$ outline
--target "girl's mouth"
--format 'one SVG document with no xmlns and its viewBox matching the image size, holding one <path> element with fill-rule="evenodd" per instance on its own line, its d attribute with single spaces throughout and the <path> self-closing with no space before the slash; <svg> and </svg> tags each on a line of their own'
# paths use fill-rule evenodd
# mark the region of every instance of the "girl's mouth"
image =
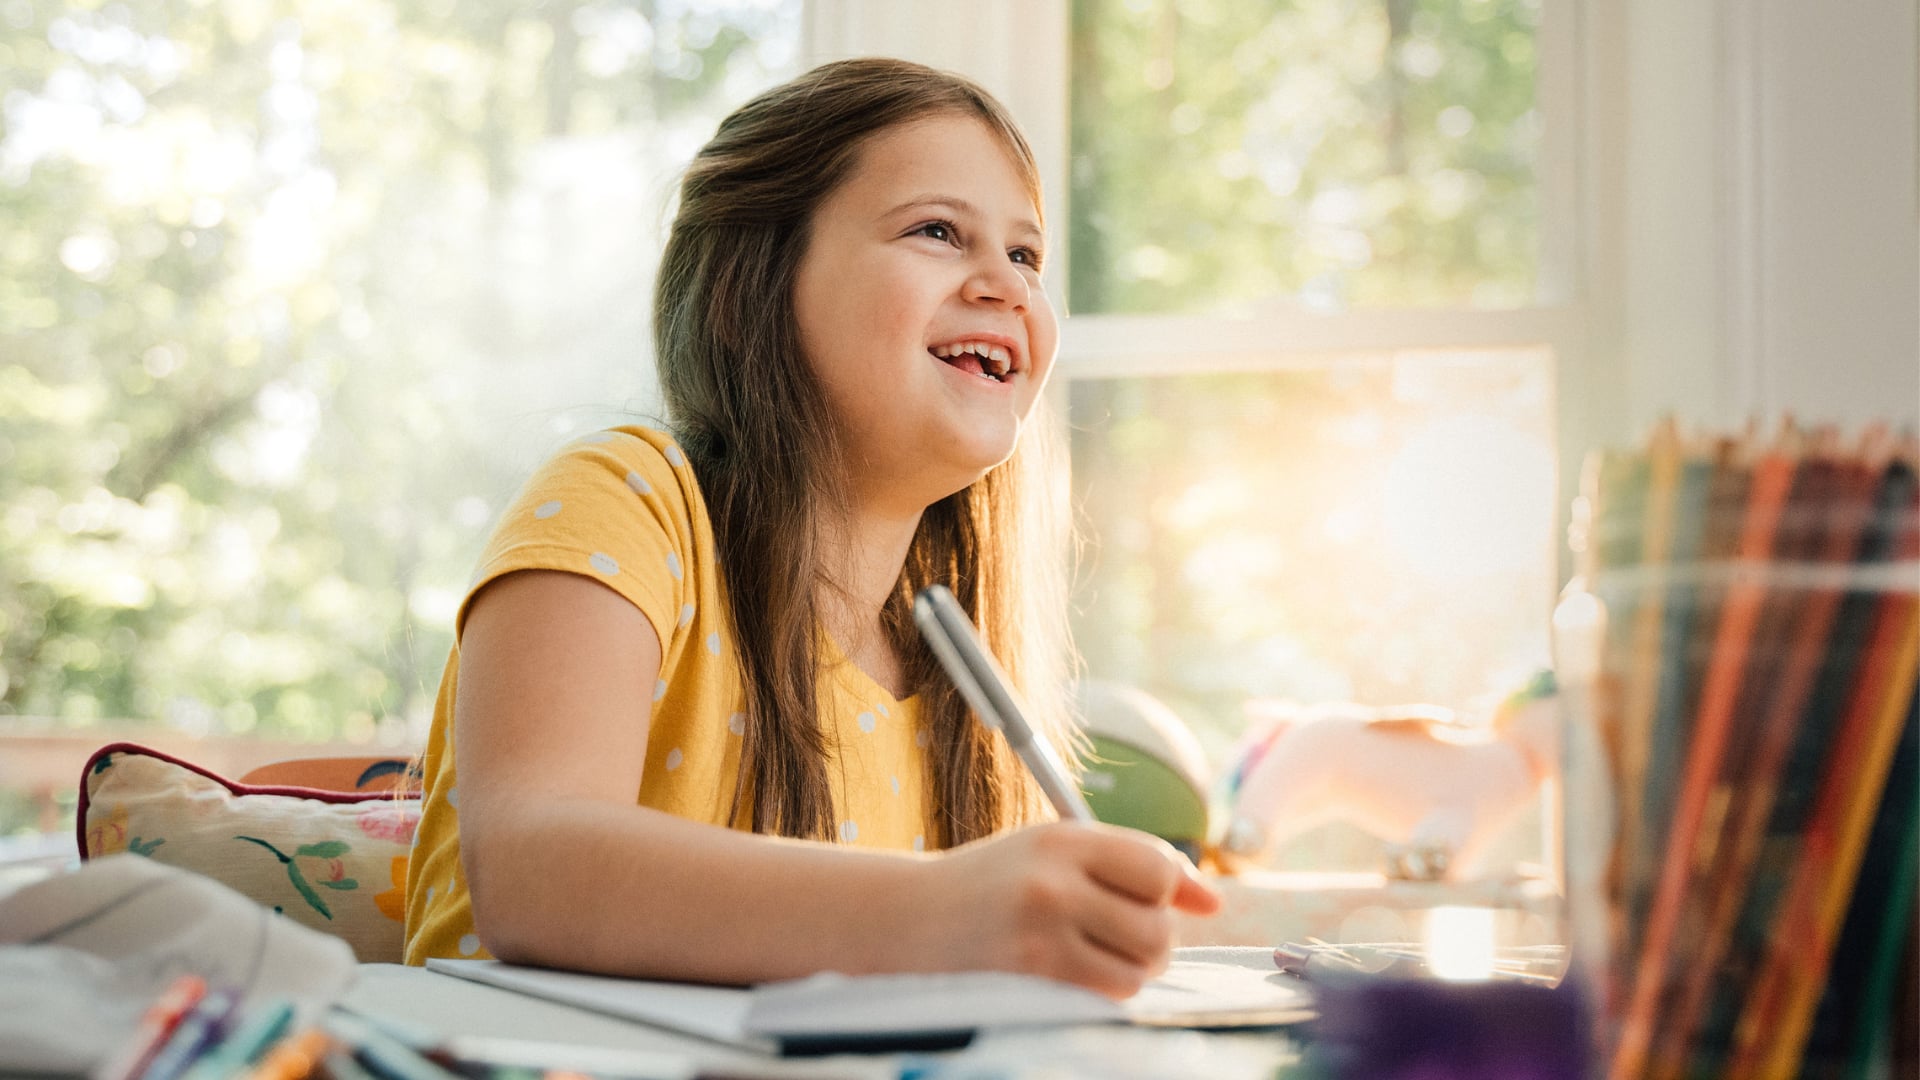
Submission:
<svg viewBox="0 0 1920 1080">
<path fill-rule="evenodd" d="M 989 381 L 1005 383 L 1012 375 L 1012 356 L 1004 347 L 981 342 L 959 342 L 950 345 L 936 346 L 929 349 L 929 353 L 949 365 Z"/>
</svg>

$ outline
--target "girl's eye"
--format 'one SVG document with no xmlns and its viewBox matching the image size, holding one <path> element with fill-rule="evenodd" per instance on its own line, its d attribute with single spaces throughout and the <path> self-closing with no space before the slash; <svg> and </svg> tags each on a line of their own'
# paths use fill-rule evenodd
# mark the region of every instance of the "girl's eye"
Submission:
<svg viewBox="0 0 1920 1080">
<path fill-rule="evenodd" d="M 933 221 L 919 226 L 914 232 L 944 243 L 954 243 L 957 238 L 957 230 L 951 223 L 943 221 Z"/>
<path fill-rule="evenodd" d="M 1009 257 L 1019 264 L 1038 270 L 1041 265 L 1041 255 L 1032 248 L 1020 247 L 1009 252 Z"/>
</svg>

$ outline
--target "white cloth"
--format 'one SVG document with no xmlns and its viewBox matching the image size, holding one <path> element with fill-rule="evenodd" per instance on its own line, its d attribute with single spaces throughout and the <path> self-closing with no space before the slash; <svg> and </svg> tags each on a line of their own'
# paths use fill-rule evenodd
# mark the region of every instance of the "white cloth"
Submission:
<svg viewBox="0 0 1920 1080">
<path fill-rule="evenodd" d="M 343 941 L 293 923 L 212 879 L 125 853 L 95 860 L 0 898 L 0 1071 L 78 1074 L 93 1068 L 130 1037 L 141 1015 L 179 974 L 191 973 L 241 992 L 243 1009 L 271 996 L 293 999 L 301 1022 L 316 1019 L 352 983 L 357 969 L 353 952 Z"/>
</svg>

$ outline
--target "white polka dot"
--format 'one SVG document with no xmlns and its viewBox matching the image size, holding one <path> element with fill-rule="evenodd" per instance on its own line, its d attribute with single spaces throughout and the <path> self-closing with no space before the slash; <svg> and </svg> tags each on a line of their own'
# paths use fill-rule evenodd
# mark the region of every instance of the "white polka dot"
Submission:
<svg viewBox="0 0 1920 1080">
<path fill-rule="evenodd" d="M 684 754 L 680 748 L 674 748 L 666 755 L 665 766 L 668 771 L 673 771 L 680 767 L 684 760 Z"/>
<path fill-rule="evenodd" d="M 858 725 L 863 732 L 872 733 L 875 729 L 877 725 L 877 720 L 872 712 L 863 712 L 858 715 L 857 720 Z"/>
<path fill-rule="evenodd" d="M 928 732 L 924 729 L 919 729 L 915 735 L 915 745 L 919 748 L 926 748 L 928 741 Z"/>
<path fill-rule="evenodd" d="M 924 850 L 924 836 L 916 836 L 912 843 L 912 849 L 916 852 L 920 852 Z"/>
<path fill-rule="evenodd" d="M 609 576 L 617 575 L 620 571 L 617 562 L 610 556 L 604 553 L 596 552 L 589 557 L 589 562 L 592 568 L 602 574 Z"/>
<path fill-rule="evenodd" d="M 707 650 L 714 655 L 719 655 L 721 650 L 720 635 L 716 632 L 711 632 L 706 639 Z"/>
<path fill-rule="evenodd" d="M 858 832 L 857 824 L 853 820 L 849 820 L 842 823 L 840 830 L 840 835 L 843 842 L 852 842 L 857 838 Z"/>
<path fill-rule="evenodd" d="M 446 799 L 449 805 L 457 808 L 458 802 L 458 787 L 448 788 Z"/>
<path fill-rule="evenodd" d="M 744 736 L 746 727 L 745 723 L 746 719 L 744 712 L 733 712 L 730 717 L 728 723 L 729 730 L 734 736 Z"/>
<path fill-rule="evenodd" d="M 636 493 L 642 495 L 650 494 L 652 489 L 649 483 L 636 471 L 628 471 L 625 479 L 628 486 Z"/>
<path fill-rule="evenodd" d="M 680 611 L 678 625 L 684 627 L 690 624 L 695 614 L 695 609 L 694 604 L 684 604 Z"/>
<path fill-rule="evenodd" d="M 558 500 L 552 500 L 542 504 L 534 510 L 535 518 L 544 520 L 555 516 L 562 508 L 562 502 Z"/>
<path fill-rule="evenodd" d="M 892 792 L 896 797 L 900 794 L 901 788 L 897 775 L 890 777 Z"/>
<path fill-rule="evenodd" d="M 670 445 L 664 450 L 664 455 L 673 466 L 678 467 L 685 465 L 686 461 L 680 449 L 675 445 Z"/>
<path fill-rule="evenodd" d="M 429 885 L 426 891 L 426 903 L 431 904 L 435 896 L 436 890 L 434 886 Z"/>
<path fill-rule="evenodd" d="M 581 442 L 592 444 L 601 444 L 609 442 L 615 437 L 613 432 L 602 431 L 589 434 L 582 437 Z"/>
<path fill-rule="evenodd" d="M 666 680 L 656 680 L 653 696 L 654 701 L 659 701 L 665 696 L 667 689 L 667 685 Z"/>
<path fill-rule="evenodd" d="M 886 717 L 891 716 L 887 706 L 884 702 L 878 704 L 878 710 L 881 716 Z"/>
<path fill-rule="evenodd" d="M 458 943 L 459 950 L 463 956 L 471 956 L 478 952 L 480 944 L 477 934 L 469 933 L 461 937 Z"/>
<path fill-rule="evenodd" d="M 669 551 L 666 561 L 667 566 L 672 577 L 676 579 L 681 579 L 683 575 L 682 566 L 677 554 Z"/>
</svg>

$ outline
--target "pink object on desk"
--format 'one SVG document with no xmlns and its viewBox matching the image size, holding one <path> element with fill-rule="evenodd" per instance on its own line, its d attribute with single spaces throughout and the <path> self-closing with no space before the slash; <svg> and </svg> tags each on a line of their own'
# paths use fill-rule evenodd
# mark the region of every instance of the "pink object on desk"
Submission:
<svg viewBox="0 0 1920 1080">
<path fill-rule="evenodd" d="M 1554 697 L 1536 695 L 1518 699 L 1488 728 L 1459 724 L 1447 710 L 1424 705 L 1379 710 L 1347 705 L 1298 710 L 1269 718 L 1269 726 L 1246 751 L 1223 847 L 1227 856 L 1255 865 L 1268 864 L 1279 845 L 1315 827 L 1345 820 L 1410 853 L 1432 852 L 1426 864 L 1403 876 L 1453 878 L 1470 871 L 1489 843 L 1524 813 L 1552 766 L 1556 717 Z"/>
</svg>

